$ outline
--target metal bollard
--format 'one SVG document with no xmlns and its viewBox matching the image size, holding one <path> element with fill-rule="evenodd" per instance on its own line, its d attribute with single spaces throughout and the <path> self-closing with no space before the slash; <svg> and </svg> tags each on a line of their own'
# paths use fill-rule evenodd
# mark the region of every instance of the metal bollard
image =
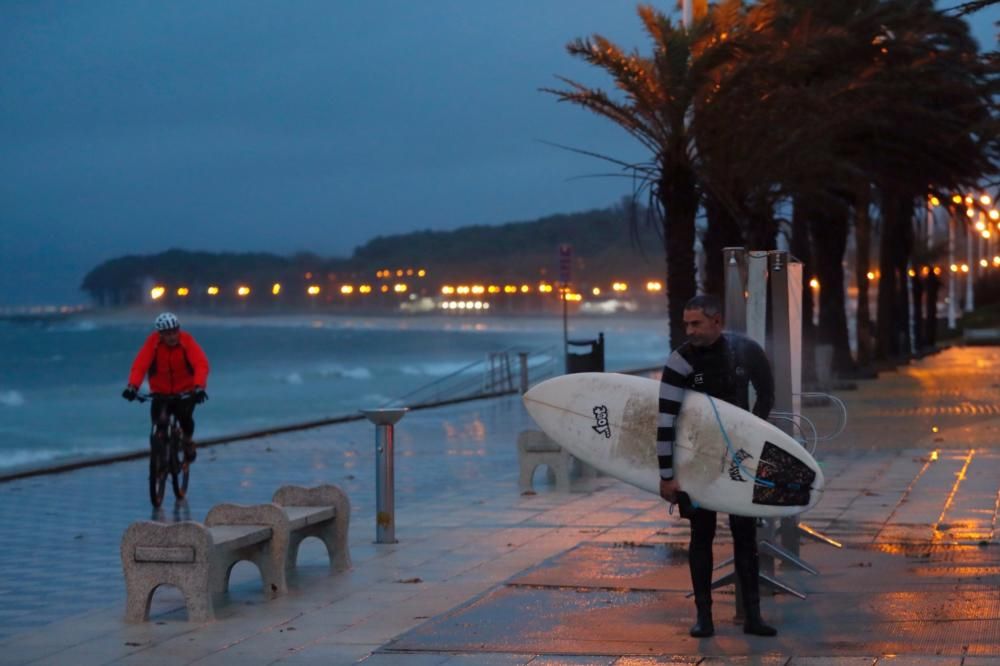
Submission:
<svg viewBox="0 0 1000 666">
<path fill-rule="evenodd" d="M 364 414 L 376 427 L 376 543 L 383 544 L 397 543 L 394 533 L 395 528 L 394 505 L 394 425 L 408 412 L 407 408 L 397 408 L 393 409 L 384 409 L 362 410 Z"/>
<path fill-rule="evenodd" d="M 529 387 L 529 377 L 528 356 L 528 352 L 518 352 L 520 372 L 520 393 L 522 394 L 526 393 Z"/>
</svg>

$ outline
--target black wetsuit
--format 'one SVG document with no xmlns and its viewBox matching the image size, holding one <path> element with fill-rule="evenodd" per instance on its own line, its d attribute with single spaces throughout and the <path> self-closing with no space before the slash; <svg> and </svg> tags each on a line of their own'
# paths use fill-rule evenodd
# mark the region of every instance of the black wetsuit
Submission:
<svg viewBox="0 0 1000 666">
<path fill-rule="evenodd" d="M 673 479 L 674 418 L 679 412 L 684 390 L 696 390 L 749 410 L 748 386 L 752 384 L 757 394 L 752 412 L 763 419 L 767 417 L 774 403 L 774 380 L 766 354 L 759 345 L 747 338 L 726 332 L 709 347 L 697 347 L 687 342 L 673 352 L 664 367 L 660 392 L 660 418 L 657 439 L 657 449 L 662 479 Z M 697 508 L 690 516 L 691 532 L 689 563 L 695 598 L 700 611 L 711 607 L 712 545 L 714 540 L 717 520 L 716 512 Z M 759 618 L 758 560 L 755 518 L 730 514 L 729 521 L 734 543 L 734 564 L 741 584 L 745 606 Z"/>
</svg>

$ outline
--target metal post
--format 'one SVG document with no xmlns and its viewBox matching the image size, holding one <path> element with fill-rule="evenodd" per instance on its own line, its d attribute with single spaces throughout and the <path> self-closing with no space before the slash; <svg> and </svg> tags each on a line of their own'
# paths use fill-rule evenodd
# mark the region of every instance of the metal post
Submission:
<svg viewBox="0 0 1000 666">
<path fill-rule="evenodd" d="M 745 335 L 747 327 L 746 279 L 747 281 L 746 252 L 744 247 L 724 247 L 723 251 L 724 269 L 724 314 L 725 330 Z"/>
<path fill-rule="evenodd" d="M 971 223 L 967 223 L 967 233 L 966 244 L 968 272 L 965 275 L 966 289 L 965 312 L 972 312 L 974 308 L 974 297 L 973 284 L 976 267 L 974 256 L 974 251 L 975 247 L 973 237 L 973 228 Z"/>
<path fill-rule="evenodd" d="M 406 408 L 363 410 L 364 415 L 376 426 L 376 544 L 390 544 L 397 543 L 394 533 L 395 529 L 394 504 L 394 425 L 408 412 Z"/>
<path fill-rule="evenodd" d="M 956 310 L 956 300 L 957 296 L 956 283 L 957 274 L 952 268 L 955 263 L 955 210 L 954 206 L 949 206 L 948 235 L 948 296 L 947 321 L 949 330 L 955 330 L 957 321 Z"/>
<path fill-rule="evenodd" d="M 518 352 L 520 368 L 520 393 L 522 394 L 526 393 L 529 387 L 529 379 L 528 356 L 528 352 Z"/>
<path fill-rule="evenodd" d="M 793 400 L 791 349 L 791 336 L 789 316 L 789 272 L 787 251 L 774 251 L 769 253 L 768 260 L 771 303 L 771 348 L 770 353 L 773 369 L 775 397 L 773 411 L 790 414 L 794 411 Z M 776 530 L 773 521 L 767 521 L 768 526 L 764 534 L 771 533 L 764 539 L 773 543 L 775 536 L 779 537 L 783 544 L 787 541 L 794 541 L 793 554 L 797 555 L 798 547 L 797 528 L 796 524 L 788 525 L 788 520 L 782 520 Z M 761 558 L 761 571 L 772 576 L 774 572 L 774 563 L 772 557 L 766 555 Z M 778 427 L 793 435 L 795 430 L 789 421 L 782 420 Z M 794 539 L 789 536 L 790 531 L 795 531 Z"/>
</svg>

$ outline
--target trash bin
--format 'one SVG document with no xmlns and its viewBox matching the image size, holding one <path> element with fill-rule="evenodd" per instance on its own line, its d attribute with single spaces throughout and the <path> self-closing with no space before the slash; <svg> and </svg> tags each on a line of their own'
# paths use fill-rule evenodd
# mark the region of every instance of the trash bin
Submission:
<svg viewBox="0 0 1000 666">
<path fill-rule="evenodd" d="M 577 347 L 585 347 L 590 350 L 582 353 L 572 353 L 567 350 L 565 364 L 567 374 L 585 372 L 604 372 L 604 338 L 603 333 L 599 333 L 598 338 L 589 340 L 567 340 L 568 348 Z"/>
</svg>

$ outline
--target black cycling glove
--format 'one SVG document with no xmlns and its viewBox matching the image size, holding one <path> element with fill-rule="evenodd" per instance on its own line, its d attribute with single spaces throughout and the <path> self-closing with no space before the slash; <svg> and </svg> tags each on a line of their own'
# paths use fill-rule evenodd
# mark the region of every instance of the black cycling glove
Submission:
<svg viewBox="0 0 1000 666">
<path fill-rule="evenodd" d="M 122 393 L 122 397 L 130 402 L 136 400 L 137 396 L 137 389 L 129 385 Z"/>
<path fill-rule="evenodd" d="M 194 399 L 197 404 L 201 404 L 208 400 L 208 396 L 205 390 L 201 388 L 196 388 L 194 392 Z"/>
</svg>

